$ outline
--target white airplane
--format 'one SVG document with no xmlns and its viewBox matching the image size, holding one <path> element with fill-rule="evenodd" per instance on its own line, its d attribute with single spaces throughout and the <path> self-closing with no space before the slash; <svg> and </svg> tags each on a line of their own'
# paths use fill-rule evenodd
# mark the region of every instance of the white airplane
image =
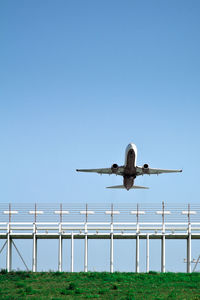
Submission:
<svg viewBox="0 0 200 300">
<path fill-rule="evenodd" d="M 119 165 L 115 163 L 110 167 L 112 168 L 89 169 L 78 169 L 75 171 L 82 172 L 91 172 L 101 174 L 114 174 L 123 176 L 123 185 L 119 185 L 107 187 L 107 188 L 122 189 L 127 189 L 125 190 L 134 189 L 148 189 L 148 187 L 138 186 L 134 185 L 134 181 L 137 176 L 147 174 L 149 175 L 154 174 L 169 173 L 182 172 L 182 170 L 171 170 L 161 169 L 149 168 L 149 164 L 144 164 L 142 167 L 136 166 L 137 154 L 137 148 L 135 144 L 131 143 L 127 146 L 125 153 L 125 165 L 123 166 L 117 166 Z"/>
</svg>

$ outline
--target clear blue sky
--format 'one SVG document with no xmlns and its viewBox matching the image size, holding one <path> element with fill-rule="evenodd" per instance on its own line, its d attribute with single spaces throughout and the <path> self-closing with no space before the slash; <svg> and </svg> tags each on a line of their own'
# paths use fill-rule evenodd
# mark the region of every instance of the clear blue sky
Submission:
<svg viewBox="0 0 200 300">
<path fill-rule="evenodd" d="M 86 1 L 50 1 L 15 1 L 3 0 L 0 4 L 0 165 L 0 202 L 137 202 L 199 202 L 200 128 L 200 34 L 199 1 L 170 0 L 166 1 Z M 76 168 L 110 167 L 112 163 L 123 164 L 125 147 L 130 142 L 134 142 L 138 148 L 138 164 L 149 163 L 151 167 L 164 168 L 183 168 L 183 173 L 138 178 L 135 183 L 149 186 L 150 190 L 128 191 L 105 190 L 105 186 L 121 184 L 122 177 L 91 174 L 82 174 L 74 172 Z"/>
</svg>

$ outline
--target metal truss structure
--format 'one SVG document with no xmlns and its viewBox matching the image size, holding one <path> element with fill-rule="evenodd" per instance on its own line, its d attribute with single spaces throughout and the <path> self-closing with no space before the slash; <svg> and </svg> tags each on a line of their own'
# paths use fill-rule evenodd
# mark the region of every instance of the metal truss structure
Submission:
<svg viewBox="0 0 200 300">
<path fill-rule="evenodd" d="M 140 239 L 146 239 L 146 272 L 149 272 L 149 241 L 152 239 L 161 239 L 161 272 L 165 272 L 165 243 L 166 239 L 185 239 L 187 242 L 187 272 L 191 273 L 191 239 L 200 239 L 200 204 L 166 204 L 163 202 L 160 204 L 124 204 L 120 203 L 112 204 L 99 204 L 95 203 L 87 204 L 70 203 L 54 204 L 39 203 L 37 204 L 0 204 L 0 239 L 6 240 L 3 246 L 0 250 L 0 254 L 6 246 L 7 250 L 6 267 L 8 272 L 12 270 L 12 244 L 18 253 L 27 270 L 28 268 L 14 241 L 17 239 L 32 239 L 33 243 L 32 260 L 32 271 L 37 272 L 37 241 L 40 239 L 58 239 L 58 271 L 62 271 L 63 239 L 71 239 L 71 272 L 74 272 L 74 239 L 84 239 L 84 271 L 88 272 L 88 239 L 110 239 L 110 272 L 114 272 L 114 239 L 136 239 L 136 263 L 135 272 L 139 272 L 139 253 Z"/>
</svg>

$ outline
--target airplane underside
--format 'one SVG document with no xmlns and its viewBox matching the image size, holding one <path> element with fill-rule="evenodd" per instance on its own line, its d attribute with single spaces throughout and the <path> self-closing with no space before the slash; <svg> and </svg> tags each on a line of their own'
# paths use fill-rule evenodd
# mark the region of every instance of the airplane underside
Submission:
<svg viewBox="0 0 200 300">
<path fill-rule="evenodd" d="M 136 158 L 136 154 L 135 152 L 132 148 L 128 151 L 126 159 L 126 164 L 124 169 L 123 182 L 124 187 L 128 190 L 132 187 L 134 183 L 134 179 L 136 178 L 136 170 L 135 166 Z"/>
<path fill-rule="evenodd" d="M 123 179 L 123 183 L 124 187 L 128 190 L 133 186 L 134 182 L 134 177 L 132 176 L 124 176 Z"/>
<path fill-rule="evenodd" d="M 125 164 L 121 166 L 115 163 L 109 168 L 87 169 L 77 169 L 78 172 L 92 172 L 100 174 L 110 174 L 108 175 L 114 174 L 118 175 L 123 176 L 123 185 L 120 185 L 110 186 L 106 188 L 117 189 L 124 189 L 128 190 L 133 189 L 148 189 L 148 187 L 138 186 L 134 185 L 134 181 L 137 176 L 148 174 L 148 175 L 155 174 L 169 173 L 182 172 L 181 168 L 178 170 L 164 169 L 150 168 L 148 164 L 144 164 L 143 166 L 138 166 L 136 165 L 137 157 L 137 148 L 135 144 L 131 143 L 127 146 L 125 153 Z"/>
</svg>

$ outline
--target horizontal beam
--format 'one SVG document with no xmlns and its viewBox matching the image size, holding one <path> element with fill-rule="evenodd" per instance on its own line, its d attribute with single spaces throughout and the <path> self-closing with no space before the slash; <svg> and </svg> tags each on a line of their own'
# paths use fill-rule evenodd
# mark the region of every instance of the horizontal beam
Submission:
<svg viewBox="0 0 200 300">
<path fill-rule="evenodd" d="M 26 222 L 20 221 L 22 222 L 0 222 L 0 226 L 3 225 L 5 226 L 9 224 L 12 225 L 22 225 L 22 226 L 26 225 L 30 225 L 32 226 L 34 224 L 38 226 L 38 225 L 42 225 L 46 226 L 47 225 L 51 225 L 55 226 L 61 224 L 62 226 L 65 225 L 73 225 L 71 226 L 83 225 L 86 223 L 84 222 L 33 222 Z M 164 224 L 161 222 L 157 222 L 151 221 L 153 222 L 139 222 L 140 225 L 146 225 L 157 226 Z M 177 222 L 173 221 L 175 222 L 165 222 L 166 225 L 171 225 L 175 226 L 182 225 L 188 226 L 188 222 Z M 137 222 L 113 222 L 114 225 L 126 225 L 124 226 L 130 225 L 132 226 L 137 225 Z M 88 221 L 87 224 L 90 225 L 110 225 L 110 222 L 102 222 L 104 221 L 96 222 L 92 222 Z M 190 221 L 191 225 L 196 225 L 200 226 L 200 222 L 191 222 Z"/>
<path fill-rule="evenodd" d="M 110 239 L 110 236 L 111 232 L 107 233 L 97 233 L 99 234 L 93 233 L 87 233 L 88 239 Z M 45 234 L 41 233 L 36 233 L 37 240 L 38 239 L 59 239 L 60 234 L 58 233 L 49 233 Z M 13 239 L 32 239 L 34 234 L 30 233 L 18 234 L 14 233 L 10 233 L 10 237 Z M 122 234 L 114 233 L 113 236 L 114 239 L 136 239 L 137 235 L 138 234 Z M 187 239 L 188 235 L 189 234 L 165 234 L 165 238 L 168 239 Z M 156 234 L 146 233 L 144 234 L 139 234 L 139 238 L 141 239 L 145 239 L 147 238 L 147 234 L 149 235 L 149 239 L 161 239 L 163 235 L 164 234 Z M 85 234 L 73 233 L 74 240 L 75 239 L 83 239 L 85 238 Z M 71 233 L 66 233 L 68 234 L 62 234 L 62 238 L 65 239 L 71 239 Z M 191 239 L 200 239 L 200 234 L 191 234 Z M 0 234 L 0 239 L 5 239 L 7 238 L 7 234 Z"/>
</svg>

